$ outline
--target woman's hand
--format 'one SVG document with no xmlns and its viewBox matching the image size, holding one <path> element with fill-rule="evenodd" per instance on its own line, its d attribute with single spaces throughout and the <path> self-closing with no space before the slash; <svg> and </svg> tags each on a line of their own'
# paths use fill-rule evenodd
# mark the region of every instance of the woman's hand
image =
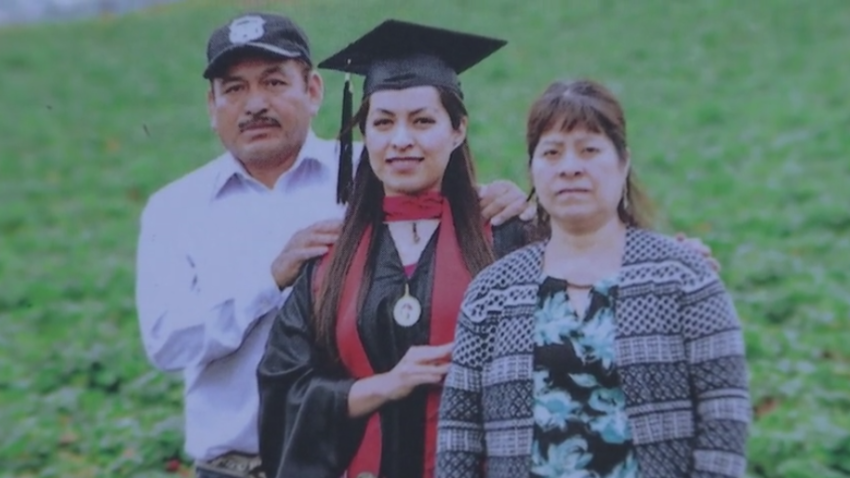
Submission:
<svg viewBox="0 0 850 478">
<path fill-rule="evenodd" d="M 449 368 L 453 343 L 437 346 L 415 346 L 411 347 L 396 366 L 389 372 L 384 375 L 387 398 L 391 400 L 399 400 L 409 395 L 416 386 L 431 384 L 435 385 L 441 383 Z"/>
<path fill-rule="evenodd" d="M 350 417 L 360 417 L 370 414 L 388 402 L 402 399 L 408 396 L 414 388 L 421 385 L 438 384 L 442 382 L 449 368 L 453 343 L 437 346 L 417 346 L 411 347 L 396 366 L 388 372 L 359 380 L 355 382 L 350 391 L 348 401 Z"/>
</svg>

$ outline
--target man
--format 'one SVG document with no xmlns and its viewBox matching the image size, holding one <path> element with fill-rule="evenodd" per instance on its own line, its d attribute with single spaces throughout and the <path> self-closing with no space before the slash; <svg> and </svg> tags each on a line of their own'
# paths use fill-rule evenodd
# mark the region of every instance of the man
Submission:
<svg viewBox="0 0 850 478">
<path fill-rule="evenodd" d="M 149 359 L 161 370 L 183 372 L 185 383 L 186 452 L 195 460 L 198 478 L 261 477 L 258 454 L 256 369 L 274 316 L 305 260 L 324 254 L 338 235 L 343 208 L 336 203 L 337 142 L 318 139 L 311 130 L 311 118 L 318 112 L 323 96 L 323 80 L 313 68 L 307 36 L 287 17 L 260 13 L 241 16 L 214 31 L 208 41 L 206 77 L 210 82 L 208 107 L 211 124 L 228 152 L 153 194 L 142 215 L 137 262 L 137 304 L 142 338 Z M 521 190 L 509 182 L 496 182 L 482 189 L 483 214 L 497 223 L 522 213 L 523 218 L 533 214 Z"/>
</svg>

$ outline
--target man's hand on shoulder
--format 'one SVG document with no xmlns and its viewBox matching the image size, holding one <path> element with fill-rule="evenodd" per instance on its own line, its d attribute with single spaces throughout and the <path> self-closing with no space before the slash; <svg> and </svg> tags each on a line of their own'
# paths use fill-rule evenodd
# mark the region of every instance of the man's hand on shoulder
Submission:
<svg viewBox="0 0 850 478">
<path fill-rule="evenodd" d="M 304 263 L 309 260 L 326 254 L 331 246 L 338 238 L 343 222 L 339 220 L 328 220 L 319 222 L 299 231 L 293 235 L 281 252 L 275 259 L 271 266 L 271 272 L 278 286 L 281 290 L 292 285 L 297 277 Z"/>
<path fill-rule="evenodd" d="M 706 258 L 714 272 L 719 272 L 721 268 L 719 261 L 713 257 L 711 248 L 698 238 L 692 238 L 687 236 L 683 233 L 677 233 L 675 237 L 678 241 L 683 243 L 685 246 L 689 247 Z"/>
<path fill-rule="evenodd" d="M 483 218 L 490 221 L 492 225 L 496 226 L 516 217 L 526 221 L 530 220 L 535 216 L 536 210 L 535 205 L 527 200 L 527 194 L 520 189 L 515 183 L 505 180 L 498 180 L 491 183 L 482 185 L 478 189 Z"/>
</svg>

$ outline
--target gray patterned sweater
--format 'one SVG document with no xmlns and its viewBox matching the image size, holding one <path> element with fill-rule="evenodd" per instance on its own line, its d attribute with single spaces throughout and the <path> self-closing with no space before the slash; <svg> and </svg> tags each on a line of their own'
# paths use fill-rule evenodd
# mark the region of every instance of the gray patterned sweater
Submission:
<svg viewBox="0 0 850 478">
<path fill-rule="evenodd" d="M 629 229 L 614 307 L 617 324 L 616 361 L 622 383 L 640 477 L 645 478 L 722 478 L 743 476 L 746 467 L 745 450 L 751 412 L 742 333 L 735 309 L 719 278 L 696 252 L 663 235 L 639 229 Z M 529 476 L 533 429 L 533 334 L 538 293 L 542 279 L 543 243 L 536 243 L 509 254 L 480 273 L 469 286 L 461 309 L 451 367 L 446 379 L 438 427 L 437 478 L 517 478 Z"/>
</svg>

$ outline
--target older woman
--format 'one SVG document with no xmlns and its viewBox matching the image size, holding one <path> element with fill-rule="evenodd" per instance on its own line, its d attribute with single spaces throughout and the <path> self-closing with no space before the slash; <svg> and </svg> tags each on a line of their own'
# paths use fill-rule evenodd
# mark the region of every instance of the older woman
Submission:
<svg viewBox="0 0 850 478">
<path fill-rule="evenodd" d="M 745 445 L 750 417 L 747 370 L 740 324 L 724 286 L 704 258 L 672 238 L 651 231 L 646 200 L 634 180 L 621 105 L 607 89 L 592 81 L 554 82 L 530 109 L 527 132 L 529 167 L 539 206 L 538 221 L 544 240 L 514 252 L 490 266 L 473 280 L 462 303 L 451 366 L 445 384 L 438 428 L 437 477 L 576 477 L 610 478 L 739 477 L 745 472 Z"/>
</svg>

